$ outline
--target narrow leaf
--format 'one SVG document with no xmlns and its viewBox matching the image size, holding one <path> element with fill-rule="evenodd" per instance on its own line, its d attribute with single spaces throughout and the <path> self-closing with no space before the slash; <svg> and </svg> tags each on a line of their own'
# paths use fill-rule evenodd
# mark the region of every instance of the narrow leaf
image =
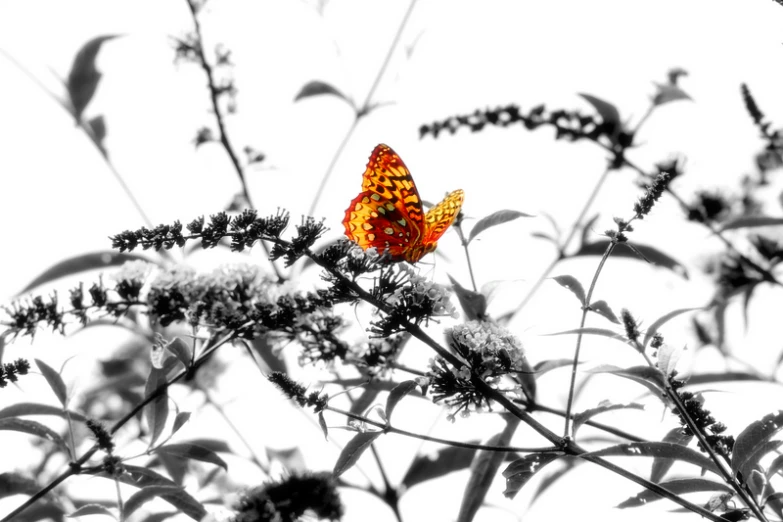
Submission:
<svg viewBox="0 0 783 522">
<path fill-rule="evenodd" d="M 564 359 L 557 359 L 541 361 L 535 365 L 533 370 L 536 374 L 539 377 L 544 374 L 555 369 L 573 365 L 573 359 Z"/>
<path fill-rule="evenodd" d="M 682 461 L 689 463 L 718 474 L 719 471 L 714 462 L 704 455 L 694 450 L 675 443 L 650 441 L 652 442 L 637 442 L 620 444 L 592 452 L 587 453 L 586 455 L 599 457 L 610 456 L 623 456 L 664 458 Z"/>
<path fill-rule="evenodd" d="M 651 481 L 658 483 L 660 482 L 675 462 L 675 458 L 659 457 L 656 456 L 651 467 Z M 693 438 L 693 435 L 688 435 L 684 433 L 681 427 L 676 427 L 669 431 L 661 442 L 676 444 L 685 448 Z"/>
<path fill-rule="evenodd" d="M 457 296 L 467 320 L 481 320 L 486 318 L 487 300 L 483 294 L 464 288 L 453 278 L 449 274 L 449 278 L 453 286 L 454 291 Z"/>
<path fill-rule="evenodd" d="M 657 106 L 663 105 L 663 104 L 678 100 L 692 100 L 692 98 L 684 91 L 676 85 L 666 84 L 656 84 L 657 91 L 653 98 L 653 104 Z"/>
<path fill-rule="evenodd" d="M 563 287 L 571 291 L 577 298 L 583 307 L 586 303 L 586 297 L 584 289 L 580 282 L 572 276 L 567 275 L 557 276 L 552 278 Z"/>
<path fill-rule="evenodd" d="M 641 259 L 660 267 L 667 268 L 685 279 L 688 279 L 688 272 L 684 265 L 654 247 L 635 243 L 634 248 L 643 255 L 645 259 Z M 571 255 L 572 257 L 583 256 L 602 256 L 609 244 L 608 240 L 582 244 L 579 250 Z M 612 257 L 628 258 L 640 261 L 640 257 L 625 243 L 619 243 L 612 253 Z"/>
<path fill-rule="evenodd" d="M 150 447 L 152 447 L 162 433 L 169 413 L 168 396 L 168 389 L 163 389 L 156 398 L 149 403 L 144 408 L 144 412 L 151 435 L 150 440 Z M 166 384 L 166 371 L 152 367 L 145 386 L 145 397 L 151 396 L 157 389 Z"/>
<path fill-rule="evenodd" d="M 737 436 L 733 451 L 731 464 L 732 470 L 735 473 L 750 460 L 762 445 L 783 428 L 783 410 L 779 410 L 775 413 L 771 413 L 767 415 L 760 420 L 753 422 L 749 425 Z"/>
<path fill-rule="evenodd" d="M 353 106 L 353 102 L 338 89 L 330 84 L 322 81 L 311 81 L 302 87 L 302 88 L 297 94 L 294 99 L 295 102 L 305 98 L 322 95 L 332 95 L 344 100 L 352 106 Z"/>
<path fill-rule="evenodd" d="M 139 508 L 145 503 L 158 497 L 161 497 L 168 494 L 173 494 L 179 491 L 182 491 L 182 488 L 178 486 L 150 486 L 141 489 L 133 494 L 123 505 L 123 518 L 128 518 Z"/>
<path fill-rule="evenodd" d="M 217 465 L 227 471 L 228 467 L 225 461 L 212 451 L 206 448 L 194 444 L 184 443 L 168 444 L 156 448 L 155 452 L 171 455 L 179 458 L 196 460 Z"/>
<path fill-rule="evenodd" d="M 53 265 L 40 274 L 23 288 L 16 296 L 24 294 L 37 287 L 60 278 L 78 274 L 91 270 L 123 265 L 126 261 L 139 260 L 150 262 L 148 259 L 140 255 L 129 253 L 121 253 L 106 251 L 85 254 L 65 259 Z"/>
<path fill-rule="evenodd" d="M 474 226 L 471 231 L 468 238 L 468 243 L 469 243 L 482 232 L 492 227 L 515 220 L 522 217 L 533 217 L 532 215 L 517 211 L 505 209 L 497 211 L 490 215 L 480 219 Z"/>
<path fill-rule="evenodd" d="M 422 455 L 418 455 L 411 464 L 402 480 L 402 484 L 407 488 L 411 487 L 418 484 L 441 477 L 449 473 L 462 470 L 469 467 L 476 453 L 475 449 L 456 447 L 447 447 L 437 451 L 433 454 Z M 467 441 L 473 444 L 477 444 L 481 441 L 477 440 Z"/>
<path fill-rule="evenodd" d="M 125 468 L 128 473 L 118 477 L 121 482 L 140 488 L 151 486 L 173 486 L 175 493 L 165 494 L 161 495 L 161 498 L 175 507 L 188 516 L 199 522 L 207 513 L 203 505 L 169 479 L 152 470 L 139 466 L 135 466 L 126 464 Z"/>
<path fill-rule="evenodd" d="M 382 432 L 377 431 L 375 432 L 367 432 L 357 433 L 345 447 L 338 458 L 333 471 L 334 478 L 337 478 L 354 465 L 362 454 Z"/>
<path fill-rule="evenodd" d="M 191 412 L 181 412 L 177 414 L 174 422 L 172 430 L 172 434 L 176 433 L 184 424 L 188 422 L 191 416 Z"/>
<path fill-rule="evenodd" d="M 185 367 L 188 368 L 192 361 L 192 355 L 190 346 L 183 340 L 179 337 L 175 337 L 166 345 L 166 349 L 179 359 Z"/>
<path fill-rule="evenodd" d="M 39 369 L 45 378 L 50 387 L 57 397 L 61 404 L 65 407 L 67 403 L 67 391 L 65 383 L 59 373 L 44 362 L 38 359 L 34 359 Z"/>
<path fill-rule="evenodd" d="M 8 418 L 4 419 L 0 419 L 0 430 L 14 431 L 29 434 L 51 441 L 62 449 L 67 452 L 68 448 L 64 440 L 55 432 L 43 424 L 33 421 L 16 418 Z"/>
<path fill-rule="evenodd" d="M 783 217 L 757 216 L 746 216 L 730 220 L 722 224 L 719 230 L 723 231 L 744 228 L 748 228 L 766 226 L 774 226 L 783 225 Z"/>
<path fill-rule="evenodd" d="M 325 440 L 328 440 L 328 428 L 322 411 L 318 413 L 318 419 L 319 425 L 321 428 L 325 438 Z"/>
<path fill-rule="evenodd" d="M 110 509 L 102 505 L 98 504 L 87 504 L 82 506 L 78 509 L 72 513 L 65 515 L 70 518 L 75 518 L 83 516 L 94 515 L 105 515 L 117 520 L 116 514 Z"/>
<path fill-rule="evenodd" d="M 17 494 L 32 495 L 38 492 L 41 488 L 39 484 L 33 479 L 18 472 L 6 472 L 0 474 L 0 492 L 2 492 L 2 497 L 12 496 Z"/>
<path fill-rule="evenodd" d="M 727 492 L 732 491 L 731 487 L 726 484 L 705 479 L 697 478 L 683 479 L 672 480 L 658 484 L 671 492 L 678 495 L 697 492 L 710 491 Z M 649 490 L 644 490 L 635 496 L 628 499 L 618 505 L 617 508 L 625 508 L 641 506 L 653 501 L 659 500 L 663 497 Z"/>
<path fill-rule="evenodd" d="M 610 373 L 614 375 L 632 380 L 648 388 L 654 396 L 659 397 L 662 395 L 664 387 L 664 377 L 660 370 L 646 366 L 638 366 L 627 368 L 621 368 L 611 365 L 601 365 L 588 371 L 591 373 Z"/>
<path fill-rule="evenodd" d="M 84 44 L 75 57 L 67 81 L 67 88 L 76 121 L 80 121 L 82 113 L 95 94 L 101 75 L 95 64 L 99 51 L 103 43 L 120 35 L 103 35 L 94 38 Z"/>
<path fill-rule="evenodd" d="M 601 117 L 604 123 L 611 125 L 615 129 L 619 129 L 621 125 L 620 115 L 618 109 L 613 104 L 589 94 L 583 93 L 577 93 L 579 95 L 594 107 L 596 111 Z"/>
<path fill-rule="evenodd" d="M 514 498 L 530 479 L 544 467 L 551 462 L 563 456 L 562 454 L 556 453 L 534 453 L 526 456 L 513 462 L 504 470 L 502 474 L 506 479 L 506 488 L 502 494 L 507 498 Z"/>
<path fill-rule="evenodd" d="M 385 413 L 388 423 L 391 419 L 392 413 L 401 399 L 413 391 L 416 386 L 416 382 L 412 380 L 408 380 L 401 383 L 391 390 L 387 398 Z"/>
<path fill-rule="evenodd" d="M 627 345 L 627 339 L 622 335 L 612 330 L 593 327 L 584 327 L 565 331 L 546 334 L 548 336 L 553 336 L 574 334 L 589 335 L 595 335 L 605 337 L 622 342 L 622 343 Z"/>
<path fill-rule="evenodd" d="M 594 408 L 591 408 L 579 413 L 574 417 L 573 428 L 574 432 L 584 423 L 597 415 L 610 411 L 625 409 L 631 409 L 644 410 L 644 405 L 636 403 L 620 404 L 616 404 L 607 402 Z"/>
<path fill-rule="evenodd" d="M 699 307 L 692 308 L 684 308 L 671 311 L 656 320 L 648 327 L 644 338 L 643 345 L 646 347 L 660 327 L 672 319 L 680 315 L 688 312 L 703 309 Z"/>
<path fill-rule="evenodd" d="M 80 422 L 86 421 L 86 417 L 79 413 L 74 411 L 70 411 L 66 412 L 63 408 L 56 407 L 49 405 L 34 403 L 17 403 L 0 410 L 0 419 L 12 417 L 17 417 L 29 415 L 51 415 L 65 418 L 69 415 L 72 420 Z"/>
</svg>

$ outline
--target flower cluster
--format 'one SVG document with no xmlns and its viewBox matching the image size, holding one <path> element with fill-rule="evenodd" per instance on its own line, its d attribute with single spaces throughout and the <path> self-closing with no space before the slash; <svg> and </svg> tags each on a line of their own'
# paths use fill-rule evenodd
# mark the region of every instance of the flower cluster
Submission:
<svg viewBox="0 0 783 522">
<path fill-rule="evenodd" d="M 511 376 L 525 393 L 532 396 L 534 392 L 534 382 L 529 378 L 532 374 L 520 341 L 505 329 L 491 322 L 481 321 L 470 321 L 446 331 L 453 350 L 465 363 L 459 368 L 455 368 L 439 357 L 431 361 L 430 370 L 422 383 L 431 385 L 435 402 L 442 400 L 454 410 L 449 417 L 452 421 L 456 413 L 460 412 L 465 417 L 471 409 L 480 410 L 484 404 L 489 405 L 489 401 L 476 389 L 472 382 L 474 376 L 496 387 L 504 376 Z"/>
<path fill-rule="evenodd" d="M 700 395 L 685 391 L 679 391 L 685 384 L 685 382 L 674 378 L 675 370 L 670 381 L 673 388 L 682 401 L 688 415 L 693 421 L 700 432 L 705 433 L 705 439 L 707 443 L 714 451 L 730 460 L 735 441 L 734 436 L 721 434 L 728 428 L 723 423 L 716 421 L 709 410 L 704 407 L 704 398 Z M 683 435 L 694 436 L 693 432 L 682 413 L 675 410 L 680 419 Z M 706 451 L 700 440 L 698 446 L 701 451 Z"/>
<path fill-rule="evenodd" d="M 327 473 L 305 473 L 292 475 L 279 481 L 272 482 L 250 489 L 241 496 L 236 507 L 234 522 L 297 522 L 307 511 L 315 514 L 319 519 L 338 520 L 342 518 L 344 509 L 334 482 Z"/>
<path fill-rule="evenodd" d="M 0 364 L 0 388 L 4 388 L 10 382 L 16 382 L 18 379 L 18 375 L 26 375 L 30 368 L 29 362 L 24 359 L 20 358 L 15 361 L 10 363 Z"/>
</svg>

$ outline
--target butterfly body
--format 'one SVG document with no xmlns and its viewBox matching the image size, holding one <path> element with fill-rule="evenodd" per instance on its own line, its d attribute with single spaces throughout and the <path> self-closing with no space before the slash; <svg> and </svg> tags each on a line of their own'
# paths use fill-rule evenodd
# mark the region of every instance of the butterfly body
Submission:
<svg viewBox="0 0 783 522">
<path fill-rule="evenodd" d="M 363 176 L 362 191 L 351 203 L 345 213 L 343 223 L 347 237 L 364 249 L 375 247 L 379 254 L 386 254 L 394 261 L 407 261 L 413 263 L 437 248 L 437 242 L 459 213 L 464 197 L 463 190 L 456 190 L 425 214 L 423 210 L 422 203 L 411 174 L 399 156 L 388 146 L 381 144 L 376 147 L 371 155 Z"/>
</svg>

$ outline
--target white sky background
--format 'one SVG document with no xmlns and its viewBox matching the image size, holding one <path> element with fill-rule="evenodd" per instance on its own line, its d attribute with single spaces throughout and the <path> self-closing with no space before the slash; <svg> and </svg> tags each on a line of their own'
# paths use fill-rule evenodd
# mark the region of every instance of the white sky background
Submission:
<svg viewBox="0 0 783 522">
<path fill-rule="evenodd" d="M 487 231 L 471 250 L 478 284 L 504 279 L 520 281 L 514 292 L 523 292 L 554 255 L 549 245 L 529 238 L 532 231 L 550 231 L 542 213 L 548 213 L 566 230 L 605 166 L 605 153 L 590 144 L 555 141 L 549 127 L 529 132 L 520 126 L 418 140 L 418 125 L 487 107 L 516 103 L 526 110 L 543 102 L 549 108 L 592 110 L 576 93 L 589 93 L 614 103 L 632 126 L 647 109 L 654 82 L 664 83 L 667 70 L 678 66 L 690 72 L 680 83 L 695 102 L 675 102 L 658 109 L 644 125 L 630 158 L 645 169 L 677 153 L 687 158 L 686 175 L 674 185 L 682 195 L 713 186 L 736 188 L 739 177 L 753 170 L 753 154 L 763 146 L 740 99 L 740 83 L 746 82 L 769 120 L 783 123 L 783 9 L 770 0 L 628 2 L 619 0 L 540 2 L 419 0 L 374 99 L 387 104 L 362 120 L 334 171 L 316 212 L 331 227 L 330 240 L 342 234 L 341 220 L 347 203 L 357 194 L 368 154 L 379 141 L 393 146 L 411 170 L 423 199 L 433 201 L 457 187 L 466 190 L 465 213 L 475 219 L 506 207 L 540 216 Z M 105 44 L 97 61 L 104 78 L 86 116 L 104 115 L 109 130 L 106 145 L 114 164 L 156 224 L 221 211 L 239 189 L 235 174 L 217 143 L 195 150 L 192 141 L 199 126 L 212 124 L 203 73 L 195 64 L 174 64 L 170 36 L 181 36 L 192 27 L 185 1 L 6 1 L 0 4 L 0 46 L 47 86 L 64 96 L 56 77 L 66 77 L 75 53 L 90 38 L 104 34 L 124 35 Z M 331 0 L 319 11 L 313 2 L 211 0 L 201 18 L 208 48 L 219 42 L 231 49 L 238 95 L 238 114 L 227 117 L 229 132 L 238 151 L 248 144 L 267 154 L 266 163 L 247 172 L 254 201 L 262 214 L 288 208 L 295 222 L 307 211 L 324 172 L 352 120 L 352 111 L 336 97 L 319 97 L 293 103 L 294 94 L 309 80 L 326 80 L 361 104 L 377 73 L 408 4 L 403 2 Z M 0 295 L 9 298 L 49 265 L 71 255 L 110 248 L 107 236 L 143 225 L 100 157 L 62 109 L 11 62 L 0 55 L 0 228 L 4 242 Z M 709 298 L 709 287 L 697 277 L 690 283 L 641 263 L 611 262 L 598 291 L 617 310 L 627 306 L 650 321 L 673 308 L 703 305 Z M 655 245 L 686 263 L 693 271 L 706 252 L 717 249 L 700 227 L 683 226 L 677 206 L 665 202 L 637 227 L 634 240 Z M 530 347 L 534 361 L 553 356 L 539 334 L 577 327 L 578 308 L 563 290 L 547 287 L 513 326 Z M 631 515 L 609 508 L 636 490 L 618 483 L 624 494 L 590 493 L 582 481 L 596 478 L 583 471 L 565 491 L 575 499 L 566 506 L 561 497 L 543 497 L 526 520 L 552 520 L 552 508 L 565 519 L 600 505 L 605 521 Z M 595 233 L 611 227 L 611 216 L 628 217 L 637 194 L 630 172 L 613 173 L 594 207 L 602 212 Z M 435 278 L 450 273 L 469 284 L 455 234 L 447 233 L 440 247 L 452 260 L 437 259 Z M 433 514 L 410 509 L 405 520 L 449 520 L 458 506 L 446 505 Z M 587 283 L 595 263 L 566 265 L 555 273 L 571 273 Z M 768 341 L 773 333 L 757 323 L 747 343 Z M 466 475 L 459 475 L 448 494 L 457 497 Z M 488 511 L 493 520 L 513 520 L 506 512 Z M 503 504 L 498 496 L 492 500 L 520 511 L 526 500 Z M 30 355 L 12 345 L 8 356 Z M 601 483 L 615 485 L 615 479 L 600 473 Z M 46 354 L 42 341 L 33 346 L 36 354 Z M 335 456 L 331 453 L 321 466 L 328 470 Z M 768 411 L 762 406 L 747 421 Z M 766 358 L 780 350 L 775 343 Z M 462 435 L 448 427 L 447 436 Z"/>
</svg>

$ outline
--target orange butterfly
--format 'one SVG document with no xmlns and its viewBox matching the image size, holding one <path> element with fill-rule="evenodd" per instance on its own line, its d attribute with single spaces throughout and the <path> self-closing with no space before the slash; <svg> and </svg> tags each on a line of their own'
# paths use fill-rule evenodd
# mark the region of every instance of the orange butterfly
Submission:
<svg viewBox="0 0 783 522">
<path fill-rule="evenodd" d="M 343 223 L 347 237 L 358 244 L 364 250 L 375 246 L 379 254 L 388 253 L 391 260 L 415 263 L 424 255 L 435 250 L 439 239 L 453 222 L 460 210 L 464 199 L 463 190 L 455 190 L 425 214 L 413 178 L 400 157 L 387 145 L 379 144 L 372 152 L 363 177 L 362 191 L 351 203 L 345 213 Z"/>
</svg>

